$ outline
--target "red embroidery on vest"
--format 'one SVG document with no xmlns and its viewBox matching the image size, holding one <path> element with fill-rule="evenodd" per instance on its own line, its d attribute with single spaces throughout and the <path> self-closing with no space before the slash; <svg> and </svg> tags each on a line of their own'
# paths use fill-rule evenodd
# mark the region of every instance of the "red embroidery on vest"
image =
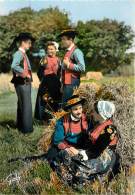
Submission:
<svg viewBox="0 0 135 195">
<path fill-rule="evenodd" d="M 112 120 L 108 120 L 106 121 L 96 128 L 94 129 L 92 133 L 90 133 L 90 138 L 92 141 L 94 145 L 96 141 L 97 140 L 101 133 L 108 125 L 112 125 L 113 124 Z M 118 139 L 116 135 L 112 141 L 111 141 L 109 145 L 112 145 L 110 146 L 115 145 L 116 145 L 118 141 Z"/>
<path fill-rule="evenodd" d="M 116 135 L 113 140 L 109 143 L 109 146 L 113 146 L 117 144 L 118 140 L 118 137 Z"/>
</svg>

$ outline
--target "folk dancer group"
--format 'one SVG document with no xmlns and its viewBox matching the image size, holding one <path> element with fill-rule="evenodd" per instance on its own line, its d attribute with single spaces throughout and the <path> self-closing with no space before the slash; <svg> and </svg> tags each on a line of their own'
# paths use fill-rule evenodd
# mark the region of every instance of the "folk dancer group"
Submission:
<svg viewBox="0 0 135 195">
<path fill-rule="evenodd" d="M 61 39 L 61 44 L 64 49 L 65 47 L 65 55 L 63 59 L 61 59 L 57 56 L 58 48 L 58 44 L 53 41 L 48 41 L 46 49 L 47 53 L 41 62 L 41 66 L 38 74 L 40 81 L 36 102 L 35 111 L 35 118 L 39 120 L 47 120 L 48 117 L 45 110 L 48 106 L 48 100 L 50 106 L 55 113 L 61 106 L 65 110 L 69 113 L 56 122 L 56 124 L 51 146 L 47 154 L 47 158 L 50 163 L 61 161 L 67 162 L 68 159 L 79 154 L 83 149 L 87 152 L 82 156 L 88 160 L 88 165 L 94 173 L 100 172 L 104 172 L 114 165 L 116 159 L 115 154 L 115 150 L 118 140 L 117 130 L 113 123 L 113 115 L 115 112 L 115 105 L 109 101 L 101 101 L 95 102 L 94 108 L 88 119 L 86 115 L 83 111 L 83 105 L 86 100 L 84 99 L 80 99 L 78 95 L 73 95 L 74 88 L 80 87 L 80 77 L 82 72 L 85 72 L 85 67 L 84 56 L 81 50 L 76 45 L 74 41 L 77 31 L 69 29 L 71 30 L 64 30 L 59 36 Z M 20 33 L 18 37 L 16 37 L 15 41 L 18 46 L 18 50 L 14 54 L 12 64 L 11 66 L 13 74 L 12 83 L 14 84 L 18 100 L 17 105 L 17 128 L 23 133 L 29 133 L 33 131 L 32 111 L 31 94 L 31 90 L 32 74 L 31 67 L 27 52 L 31 47 L 34 39 L 30 33 Z M 107 158 L 103 158 L 103 151 L 107 152 Z M 68 155 L 68 158 L 64 158 Z"/>
<path fill-rule="evenodd" d="M 47 107 L 47 101 L 50 101 L 49 105 L 54 112 L 58 111 L 60 104 L 64 104 L 67 100 L 73 94 L 74 88 L 79 87 L 80 83 L 80 77 L 81 73 L 85 71 L 85 66 L 84 57 L 82 51 L 75 45 L 74 41 L 76 34 L 77 34 L 75 30 L 65 30 L 58 36 L 61 38 L 62 46 L 66 50 L 64 58 L 61 61 L 57 55 L 58 49 L 58 44 L 53 41 L 48 42 L 46 50 L 47 50 L 47 55 L 43 58 L 41 62 L 41 66 L 39 69 L 38 74 L 40 81 L 36 102 L 35 111 L 34 115 L 36 119 L 41 120 L 47 120 L 48 116 L 47 112 L 44 111 Z M 17 127 L 20 131 L 24 133 L 28 133 L 33 131 L 32 118 L 31 90 L 32 74 L 31 67 L 29 59 L 27 55 L 27 51 L 31 48 L 34 39 L 30 33 L 20 33 L 18 37 L 16 37 L 14 41 L 18 47 L 18 50 L 14 53 L 11 67 L 13 74 L 13 78 L 11 82 L 14 83 L 18 99 L 17 116 Z"/>
</svg>

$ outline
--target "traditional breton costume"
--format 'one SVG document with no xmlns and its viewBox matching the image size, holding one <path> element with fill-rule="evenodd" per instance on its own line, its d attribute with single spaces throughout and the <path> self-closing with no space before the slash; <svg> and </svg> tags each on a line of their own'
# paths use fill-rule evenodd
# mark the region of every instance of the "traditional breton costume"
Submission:
<svg viewBox="0 0 135 195">
<path fill-rule="evenodd" d="M 100 124 L 93 125 L 91 120 L 89 127 L 89 131 L 88 133 L 90 142 L 87 143 L 87 155 L 88 155 L 90 160 L 89 160 L 87 164 L 90 167 L 91 171 L 92 169 L 91 174 L 101 174 L 105 173 L 110 170 L 113 170 L 117 160 L 116 149 L 116 144 L 117 146 L 119 136 L 117 128 L 114 126 L 113 122 L 112 117 L 115 111 L 115 106 L 112 102 L 106 101 L 98 101 L 95 105 L 95 111 L 105 120 Z"/>
<path fill-rule="evenodd" d="M 70 98 L 73 94 L 73 90 L 78 87 L 79 87 L 80 83 L 80 77 L 81 73 L 85 71 L 85 67 L 84 56 L 81 50 L 73 43 L 69 48 L 67 48 L 64 58 L 67 57 L 69 59 L 70 63 L 68 68 L 65 68 L 63 64 L 62 68 L 63 67 L 62 81 L 63 85 L 63 102 L 66 102 L 68 98 Z M 66 36 L 70 37 L 74 39 L 77 34 L 78 33 L 74 30 L 68 29 L 70 30 L 65 30 L 57 37 L 61 37 Z"/>
<path fill-rule="evenodd" d="M 30 62 L 27 55 L 25 50 L 21 48 L 20 48 L 14 53 L 13 58 L 13 59 L 11 67 L 13 73 L 13 77 L 11 81 L 14 84 L 16 92 L 18 98 L 17 109 L 17 128 L 23 133 L 28 133 L 33 131 L 32 112 L 31 94 L 31 90 L 32 74 Z M 21 33 L 15 38 L 14 43 L 15 41 L 17 45 L 17 42 L 21 41 L 30 40 L 34 41 L 34 39 L 31 35 L 30 33 Z"/>
<path fill-rule="evenodd" d="M 48 159 L 49 161 L 54 160 L 57 155 L 59 156 L 59 154 L 61 155 L 65 150 L 65 149 L 73 146 L 76 148 L 82 148 L 82 144 L 83 144 L 82 140 L 85 136 L 88 126 L 88 125 L 85 113 L 83 113 L 81 118 L 80 120 L 76 120 L 76 118 L 71 114 L 69 113 L 63 116 L 63 117 L 56 122 L 55 130 L 52 141 L 52 146 L 48 152 Z M 78 95 L 75 95 L 68 99 L 68 100 L 64 108 L 65 111 L 78 104 L 83 104 L 85 103 L 85 99 L 81 99 Z"/>
<path fill-rule="evenodd" d="M 43 73 L 41 74 L 43 75 L 42 78 L 40 78 L 41 81 L 38 92 L 37 97 L 35 109 L 35 118 L 39 120 L 47 120 L 49 117 L 46 110 L 47 108 L 49 111 L 53 111 L 55 112 L 58 110 L 60 101 L 61 101 L 61 94 L 60 90 L 61 86 L 60 81 L 60 61 L 58 57 L 56 56 L 53 57 L 48 55 L 46 56 L 47 62 L 47 63 L 45 66 L 43 63 L 42 69 Z"/>
<path fill-rule="evenodd" d="M 114 114 L 115 108 L 114 104 L 110 102 L 106 101 L 98 101 L 98 110 L 100 115 L 106 120 L 102 124 L 95 126 L 91 129 L 92 125 L 84 113 L 83 114 L 81 120 L 76 121 L 74 117 L 70 114 L 66 115 L 57 121 L 55 128 L 55 130 L 52 141 L 52 146 L 49 150 L 47 156 L 48 160 L 52 166 L 60 162 L 64 162 L 66 166 L 72 167 L 72 159 L 67 153 L 66 148 L 74 147 L 79 150 L 79 155 L 81 154 L 83 158 L 81 158 L 79 163 L 83 160 L 84 165 L 86 165 L 88 170 L 89 176 L 91 175 L 102 174 L 112 170 L 115 165 L 117 160 L 115 151 L 118 140 L 118 135 L 116 127 L 113 125 L 112 116 Z M 72 96 L 68 101 L 66 106 L 66 110 L 79 103 L 84 103 L 85 101 L 84 99 L 80 100 L 77 96 Z M 78 172 L 83 173 L 83 168 L 82 170 L 78 169 Z M 73 157 L 77 159 L 80 156 Z"/>
</svg>

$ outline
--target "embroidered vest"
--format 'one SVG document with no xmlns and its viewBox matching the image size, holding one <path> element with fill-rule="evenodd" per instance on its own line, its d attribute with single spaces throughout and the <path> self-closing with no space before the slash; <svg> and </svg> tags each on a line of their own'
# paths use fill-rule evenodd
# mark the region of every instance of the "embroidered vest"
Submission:
<svg viewBox="0 0 135 195">
<path fill-rule="evenodd" d="M 47 57 L 47 64 L 44 70 L 44 75 L 55 74 L 57 75 L 59 61 L 57 57 L 54 58 L 53 56 L 53 58 L 49 57 Z"/>
<path fill-rule="evenodd" d="M 72 132 L 71 126 L 72 120 L 71 122 L 70 117 L 71 116 L 68 115 L 64 116 L 63 124 L 65 133 L 65 136 L 68 132 Z M 88 127 L 87 120 L 86 119 L 86 115 L 83 113 L 80 124 L 80 128 L 81 132 L 86 131 Z"/>
<path fill-rule="evenodd" d="M 63 70 L 62 75 L 62 79 L 64 84 L 71 84 L 72 82 L 72 78 L 80 78 L 80 73 L 78 72 L 76 72 L 72 70 Z M 76 46 L 72 47 L 72 49 L 66 52 L 65 57 L 64 55 L 64 59 L 66 56 L 72 64 L 73 63 L 73 59 L 72 61 L 71 57 L 73 53 L 76 48 Z"/>
<path fill-rule="evenodd" d="M 21 52 L 23 56 L 23 66 L 24 70 L 22 74 L 23 75 L 25 75 L 31 77 L 32 75 L 31 70 L 29 70 L 28 63 L 28 61 L 26 56 L 21 50 Z"/>
<path fill-rule="evenodd" d="M 106 127 L 113 124 L 112 120 L 108 120 L 106 121 L 93 130 L 91 134 L 90 132 L 90 138 L 93 144 L 95 144 L 97 139 L 98 139 L 100 135 L 101 135 L 105 128 L 108 128 Z M 109 144 L 109 146 L 112 146 L 117 144 L 118 140 L 118 138 L 116 134 Z"/>
</svg>

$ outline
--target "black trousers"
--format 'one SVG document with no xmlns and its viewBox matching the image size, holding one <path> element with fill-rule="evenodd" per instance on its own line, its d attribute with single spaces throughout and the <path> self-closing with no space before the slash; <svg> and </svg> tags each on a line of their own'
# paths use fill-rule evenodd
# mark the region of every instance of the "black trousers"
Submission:
<svg viewBox="0 0 135 195">
<path fill-rule="evenodd" d="M 31 93 L 31 83 L 27 84 L 19 85 L 21 84 L 15 84 L 15 88 L 18 99 L 17 108 L 17 126 L 18 130 L 22 132 L 23 133 L 29 133 L 33 131 L 33 127 L 32 114 L 32 110 Z"/>
</svg>

